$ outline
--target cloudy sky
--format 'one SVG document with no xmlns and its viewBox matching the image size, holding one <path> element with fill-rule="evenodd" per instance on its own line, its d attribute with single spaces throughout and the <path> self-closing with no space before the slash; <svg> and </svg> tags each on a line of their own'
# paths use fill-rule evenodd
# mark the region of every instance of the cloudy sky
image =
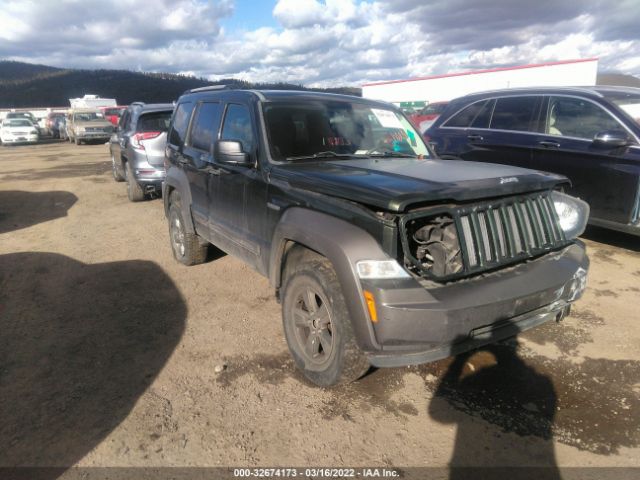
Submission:
<svg viewBox="0 0 640 480">
<path fill-rule="evenodd" d="M 188 73 L 212 79 L 235 77 L 253 81 L 287 81 L 313 86 L 359 85 L 366 82 L 448 73 L 475 69 L 569 59 L 600 57 L 600 71 L 616 71 L 640 76 L 640 0 L 373 0 L 78 0 L 0 0 L 0 58 L 72 68 L 107 68 Z"/>
</svg>

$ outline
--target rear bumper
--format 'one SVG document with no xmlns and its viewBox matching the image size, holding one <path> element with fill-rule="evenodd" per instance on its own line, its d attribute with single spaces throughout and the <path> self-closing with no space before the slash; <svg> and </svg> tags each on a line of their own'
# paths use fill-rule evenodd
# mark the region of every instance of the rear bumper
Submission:
<svg viewBox="0 0 640 480">
<path fill-rule="evenodd" d="M 561 250 L 502 271 L 433 288 L 423 285 L 412 279 L 400 282 L 362 282 L 362 288 L 374 294 L 379 321 L 373 324 L 376 340 L 380 346 L 379 350 L 367 352 L 374 366 L 397 366 L 428 362 L 509 337 L 562 315 L 570 304 L 581 296 L 586 284 L 586 276 L 589 262 L 582 244 L 576 243 Z"/>
<path fill-rule="evenodd" d="M 140 184 L 150 186 L 154 186 L 159 190 L 161 189 L 162 183 L 166 177 L 166 172 L 164 166 L 163 158 L 161 158 L 161 162 L 158 162 L 157 158 L 153 157 L 154 163 L 150 163 L 146 153 L 138 151 L 130 148 L 127 153 L 136 181 Z"/>
</svg>

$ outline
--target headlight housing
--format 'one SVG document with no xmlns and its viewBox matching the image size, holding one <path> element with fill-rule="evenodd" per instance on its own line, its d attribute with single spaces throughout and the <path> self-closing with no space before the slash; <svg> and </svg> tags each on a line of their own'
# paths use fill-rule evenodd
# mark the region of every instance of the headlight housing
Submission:
<svg viewBox="0 0 640 480">
<path fill-rule="evenodd" d="M 410 278 L 410 274 L 403 268 L 399 264 L 396 260 L 390 260 L 366 260 L 357 262 L 357 271 L 360 279 L 387 279 Z"/>
<path fill-rule="evenodd" d="M 564 231 L 565 238 L 570 239 L 576 238 L 583 233 L 586 227 L 589 215 L 589 205 L 582 200 L 559 192 L 552 192 L 551 196 L 558 219 L 560 228 Z"/>
</svg>

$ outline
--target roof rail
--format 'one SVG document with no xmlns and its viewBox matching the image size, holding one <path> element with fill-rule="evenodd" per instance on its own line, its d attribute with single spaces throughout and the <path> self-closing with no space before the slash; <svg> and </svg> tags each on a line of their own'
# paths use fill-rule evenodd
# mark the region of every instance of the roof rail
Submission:
<svg viewBox="0 0 640 480">
<path fill-rule="evenodd" d="M 209 86 L 201 87 L 188 90 L 184 93 L 191 93 L 209 91 L 215 91 L 229 89 L 233 89 L 233 88 L 227 85 L 211 85 Z"/>
<path fill-rule="evenodd" d="M 135 102 L 133 102 L 129 105 L 134 106 L 144 106 L 145 104 L 145 102 L 137 101 Z"/>
</svg>

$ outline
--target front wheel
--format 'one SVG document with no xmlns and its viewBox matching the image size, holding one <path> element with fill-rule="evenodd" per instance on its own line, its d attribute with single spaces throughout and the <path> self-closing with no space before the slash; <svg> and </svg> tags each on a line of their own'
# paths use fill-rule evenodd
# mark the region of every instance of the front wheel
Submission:
<svg viewBox="0 0 640 480">
<path fill-rule="evenodd" d="M 316 254 L 308 254 L 304 260 L 287 269 L 283 294 L 283 304 L 282 311 L 284 331 L 288 346 L 296 364 L 307 379 L 319 386 L 325 387 L 357 380 L 369 369 L 370 365 L 366 357 L 356 344 L 351 321 L 343 294 L 333 267 L 327 259 Z"/>
</svg>

